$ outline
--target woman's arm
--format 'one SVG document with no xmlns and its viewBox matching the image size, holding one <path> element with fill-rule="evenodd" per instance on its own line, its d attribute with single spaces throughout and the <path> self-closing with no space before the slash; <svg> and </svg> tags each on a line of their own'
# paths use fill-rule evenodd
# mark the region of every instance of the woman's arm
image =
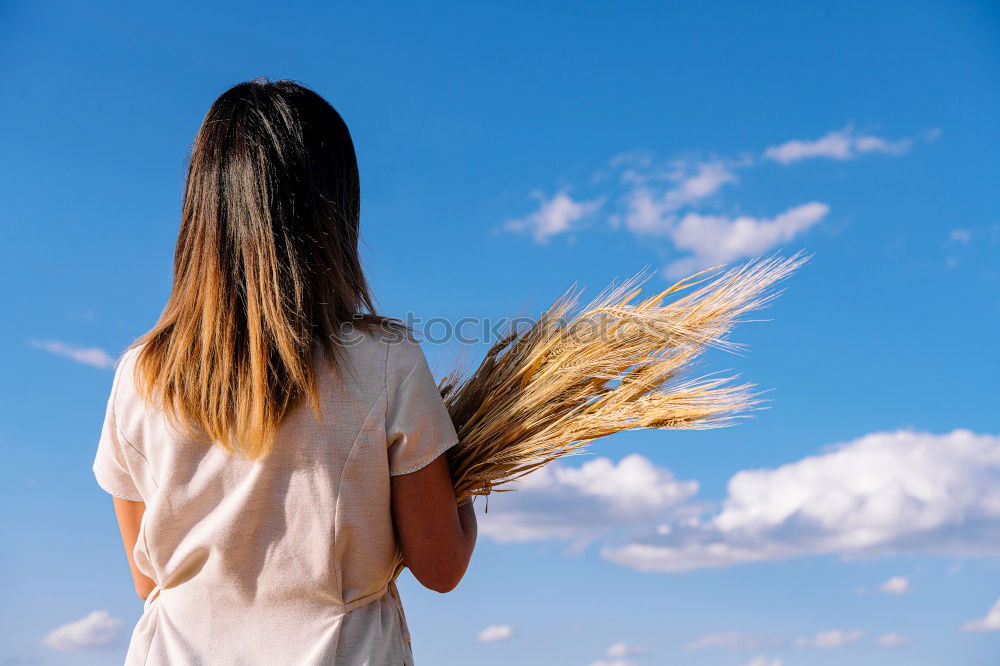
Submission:
<svg viewBox="0 0 1000 666">
<path fill-rule="evenodd" d="M 115 510 L 128 562 L 134 581 L 135 589 L 139 597 L 145 600 L 157 583 L 137 570 L 133 557 L 133 551 L 138 535 L 142 517 L 145 509 L 144 502 L 127 500 L 112 495 Z"/>
<path fill-rule="evenodd" d="M 429 589 L 444 593 L 454 589 L 462 578 L 468 566 L 477 539 L 477 523 L 472 502 L 457 506 L 446 457 L 442 455 L 415 472 L 390 477 L 393 520 L 405 563 L 419 582 Z"/>
</svg>

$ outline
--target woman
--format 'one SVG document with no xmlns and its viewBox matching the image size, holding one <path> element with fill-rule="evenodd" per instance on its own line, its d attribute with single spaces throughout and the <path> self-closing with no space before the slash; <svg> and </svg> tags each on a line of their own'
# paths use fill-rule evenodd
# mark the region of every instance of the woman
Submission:
<svg viewBox="0 0 1000 666">
<path fill-rule="evenodd" d="M 426 587 L 443 593 L 453 589 L 465 573 L 477 537 L 471 502 L 457 508 L 444 452 L 458 440 L 421 349 L 396 322 L 377 316 L 359 258 L 359 174 L 351 136 L 339 114 L 317 94 L 294 82 L 257 79 L 226 90 L 211 106 L 195 139 L 189 161 L 171 295 L 156 326 L 130 346 L 119 360 L 93 469 L 99 484 L 111 494 L 143 614 L 133 631 L 125 663 L 150 665 L 227 664 L 412 664 L 409 633 L 391 573 L 397 546 L 412 574 Z"/>
</svg>

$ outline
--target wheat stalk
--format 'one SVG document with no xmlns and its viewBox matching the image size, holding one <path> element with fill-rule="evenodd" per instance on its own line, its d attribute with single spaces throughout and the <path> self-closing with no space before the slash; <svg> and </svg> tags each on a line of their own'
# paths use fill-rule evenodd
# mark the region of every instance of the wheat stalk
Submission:
<svg viewBox="0 0 1000 666">
<path fill-rule="evenodd" d="M 607 289 L 582 308 L 577 290 L 569 290 L 531 326 L 523 330 L 510 330 L 493 345 L 480 365 L 468 375 L 454 370 L 438 385 L 461 442 L 447 452 L 458 504 L 495 491 L 510 490 L 502 486 L 564 455 L 576 453 L 592 441 L 621 431 L 639 429 L 705 429 L 730 425 L 760 404 L 750 384 L 734 384 L 736 377 L 687 376 L 694 362 L 710 347 L 736 351 L 743 348 L 726 337 L 743 314 L 764 307 L 780 293 L 770 289 L 801 266 L 808 258 L 798 253 L 786 259 L 776 256 L 754 260 L 727 270 L 717 268 L 697 273 L 646 299 L 637 301 L 643 284 L 653 276 L 647 271 Z M 401 555 L 397 554 L 396 578 L 403 567 Z M 666 300 L 682 291 L 687 293 L 671 303 Z"/>
</svg>

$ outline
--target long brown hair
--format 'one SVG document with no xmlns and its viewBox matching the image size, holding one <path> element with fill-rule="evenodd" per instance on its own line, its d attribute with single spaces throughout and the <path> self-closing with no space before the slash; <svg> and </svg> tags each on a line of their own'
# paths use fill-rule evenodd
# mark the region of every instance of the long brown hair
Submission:
<svg viewBox="0 0 1000 666">
<path fill-rule="evenodd" d="M 318 94 L 294 81 L 259 78 L 232 86 L 211 105 L 194 140 L 189 156 L 171 294 L 156 326 L 136 340 L 135 382 L 143 398 L 161 406 L 168 418 L 190 434 L 197 424 L 214 443 L 255 461 L 269 454 L 278 425 L 303 396 L 308 394 L 316 415 L 321 416 L 313 358 L 318 344 L 325 358 L 336 366 L 341 348 L 338 334 L 345 323 L 365 329 L 394 323 L 377 315 L 358 254 L 360 205 L 359 171 L 349 130 L 338 112 Z"/>
</svg>

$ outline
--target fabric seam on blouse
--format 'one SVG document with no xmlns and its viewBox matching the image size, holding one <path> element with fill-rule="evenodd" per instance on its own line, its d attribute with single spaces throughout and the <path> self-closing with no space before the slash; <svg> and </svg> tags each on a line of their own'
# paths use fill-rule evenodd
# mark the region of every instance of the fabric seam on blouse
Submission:
<svg viewBox="0 0 1000 666">
<path fill-rule="evenodd" d="M 159 615 L 159 606 L 153 611 L 157 614 L 153 619 L 153 626 L 147 646 L 146 653 L 143 659 L 143 666 L 146 666 L 149 660 L 150 655 L 152 651 L 153 643 L 155 639 L 158 625 Z"/>
<path fill-rule="evenodd" d="M 390 352 L 394 343 L 390 341 L 386 343 L 386 353 L 384 369 L 383 391 L 386 397 L 383 424 L 388 421 L 390 402 L 390 397 L 398 391 L 394 390 L 391 394 L 388 389 L 388 369 Z M 399 384 L 397 388 L 402 388 L 412 375 L 419 364 L 417 361 L 404 378 Z"/>
<path fill-rule="evenodd" d="M 112 423 L 124 443 L 142 459 L 152 481 L 154 486 L 158 489 L 158 484 L 152 472 L 152 468 L 145 454 L 137 447 L 132 443 L 118 424 L 117 417 L 117 395 L 121 379 L 120 375 L 116 377 L 112 397 Z M 121 372 L 125 371 L 123 366 Z M 135 481 L 133 478 L 133 483 L 135 486 Z M 135 501 L 144 501 L 142 500 L 132 500 Z"/>
<path fill-rule="evenodd" d="M 402 380 L 399 383 L 397 389 L 402 389 L 411 378 L 420 364 L 420 358 L 418 358 Z M 386 364 L 385 373 L 385 380 L 384 382 L 386 391 L 388 391 L 388 359 L 392 344 L 397 344 L 399 343 L 388 342 L 387 345 Z M 388 418 L 388 399 L 386 402 L 386 415 Z M 423 351 L 418 346 L 418 350 L 421 356 L 423 355 Z"/>
<path fill-rule="evenodd" d="M 338 478 L 336 489 L 338 499 L 335 505 L 333 518 L 335 527 L 333 537 L 332 549 L 335 551 L 339 540 L 336 533 L 336 526 L 340 516 L 341 506 L 340 489 L 343 483 L 343 478 L 348 466 L 351 461 L 351 457 L 357 447 L 359 441 L 361 441 L 365 428 L 376 409 L 378 401 L 386 394 L 386 390 L 384 389 L 375 399 L 359 429 L 357 434 L 346 456 Z M 335 568 L 337 580 L 341 587 L 341 601 L 343 604 L 343 577 L 339 559 L 335 560 Z"/>
<path fill-rule="evenodd" d="M 447 442 L 447 443 L 434 451 L 433 455 L 410 467 L 400 470 L 390 471 L 389 476 L 396 476 L 415 472 L 429 464 L 445 451 L 455 445 L 461 440 L 456 439 Z M 389 342 L 387 345 L 385 381 L 386 401 L 386 420 L 388 417 L 389 404 L 388 379 L 388 363 L 389 351 L 393 343 Z M 420 364 L 421 359 L 418 358 L 407 374 L 399 384 L 397 388 L 402 389 L 411 378 Z M 422 349 L 420 351 L 421 357 L 423 354 Z"/>
<path fill-rule="evenodd" d="M 122 368 L 120 361 L 114 379 L 110 399 L 111 403 L 110 416 L 111 424 L 121 441 L 130 449 L 139 454 L 148 470 L 149 462 L 139 449 L 132 444 L 119 426 L 117 420 L 117 396 L 120 384 Z M 99 486 L 106 492 L 116 497 L 130 501 L 143 502 L 141 496 L 137 498 L 115 489 L 106 484 L 101 474 L 97 473 L 96 463 L 92 468 Z M 132 484 L 135 490 L 139 490 L 133 477 Z M 154 485 L 157 485 L 154 478 Z"/>
</svg>

